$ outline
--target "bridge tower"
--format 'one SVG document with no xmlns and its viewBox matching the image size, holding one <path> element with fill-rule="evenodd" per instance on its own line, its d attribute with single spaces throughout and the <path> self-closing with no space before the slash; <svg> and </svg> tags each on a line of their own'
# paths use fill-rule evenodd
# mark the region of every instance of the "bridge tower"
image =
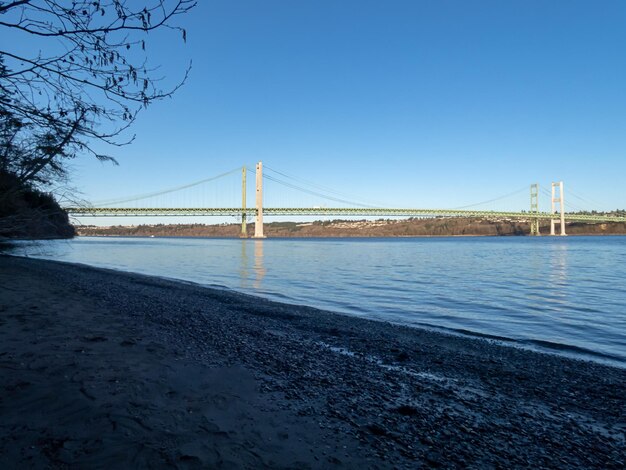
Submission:
<svg viewBox="0 0 626 470">
<path fill-rule="evenodd" d="M 256 210 L 255 227 L 255 231 L 254 238 L 265 238 L 263 231 L 263 183 L 262 162 L 258 162 L 256 165 Z"/>
<path fill-rule="evenodd" d="M 241 231 L 240 238 L 247 238 L 247 231 L 246 208 L 246 169 L 245 164 L 242 168 L 242 212 Z"/>
<path fill-rule="evenodd" d="M 552 214 L 556 214 L 556 206 L 558 202 L 559 207 L 560 219 L 551 218 L 551 228 L 550 235 L 556 235 L 555 230 L 555 223 L 558 222 L 560 223 L 560 236 L 566 236 L 565 227 L 564 193 L 563 181 L 558 182 L 552 182 L 551 205 L 552 203 L 551 212 Z M 558 191 L 558 197 L 556 196 Z"/>
<path fill-rule="evenodd" d="M 530 236 L 540 236 L 539 221 L 539 217 L 533 217 L 533 213 L 535 216 L 539 211 L 538 196 L 539 188 L 539 184 L 534 183 L 530 187 L 530 211 L 531 215 L 530 224 Z"/>
</svg>

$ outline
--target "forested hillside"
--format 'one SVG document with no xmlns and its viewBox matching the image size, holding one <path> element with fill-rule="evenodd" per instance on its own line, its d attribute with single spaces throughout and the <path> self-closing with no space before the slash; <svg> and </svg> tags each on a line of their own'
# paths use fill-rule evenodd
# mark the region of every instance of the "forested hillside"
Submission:
<svg viewBox="0 0 626 470">
<path fill-rule="evenodd" d="M 266 236 L 271 237 L 402 237 L 429 236 L 500 236 L 529 235 L 529 222 L 459 218 L 436 218 L 434 219 L 371 220 L 339 220 L 302 223 L 292 222 L 282 222 L 266 223 L 264 229 Z M 91 226 L 76 226 L 78 234 L 84 236 L 137 236 L 204 237 L 238 237 L 240 233 L 240 224 L 207 225 L 201 224 L 184 225 L 180 224 L 166 225 L 148 225 L 103 227 Z M 567 233 L 571 235 L 598 234 L 626 234 L 626 223 L 605 223 L 601 224 L 579 223 L 568 223 L 566 227 Z M 549 234 L 549 225 L 544 222 L 541 226 L 541 233 L 545 235 Z M 248 224 L 248 233 L 254 233 L 254 224 Z"/>
<path fill-rule="evenodd" d="M 65 238 L 75 236 L 74 228 L 69 222 L 68 217 L 51 195 L 19 182 L 13 175 L 0 171 L 0 238 Z"/>
</svg>

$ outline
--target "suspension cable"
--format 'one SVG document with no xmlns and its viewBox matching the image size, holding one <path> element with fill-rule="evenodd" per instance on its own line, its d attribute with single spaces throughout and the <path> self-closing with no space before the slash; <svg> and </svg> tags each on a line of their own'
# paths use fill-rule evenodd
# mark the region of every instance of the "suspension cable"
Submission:
<svg viewBox="0 0 626 470">
<path fill-rule="evenodd" d="M 581 201 L 591 205 L 601 207 L 606 205 L 590 199 L 587 199 L 579 195 L 575 192 L 570 189 L 568 189 L 568 195 L 570 195 L 576 198 Z"/>
<path fill-rule="evenodd" d="M 94 203 L 95 206 L 108 206 L 128 202 L 141 200 L 174 192 L 200 185 L 201 184 L 216 180 L 225 176 L 227 176 L 236 172 L 241 171 L 241 168 L 236 168 L 232 170 L 213 177 L 201 180 L 191 183 L 160 191 L 127 197 L 122 199 L 108 200 Z"/>
<path fill-rule="evenodd" d="M 582 212 L 586 212 L 586 210 L 577 205 L 572 203 L 568 199 L 568 201 L 567 205 L 578 211 Z M 544 195 L 550 199 L 551 200 L 552 199 L 552 195 L 550 191 L 545 188 L 542 187 L 541 189 Z"/>
<path fill-rule="evenodd" d="M 360 199 L 359 197 L 352 194 L 344 193 L 323 185 L 309 181 L 305 179 L 284 173 L 274 169 L 264 164 L 264 169 L 268 169 L 272 172 L 282 176 L 290 180 L 294 180 L 298 181 L 303 184 L 316 188 L 325 192 L 333 194 L 341 198 L 346 198 L 350 199 L 355 198 Z M 388 204 L 381 204 L 377 201 L 371 201 L 363 200 L 363 202 L 370 203 L 378 207 L 383 207 Z"/>
<path fill-rule="evenodd" d="M 463 209 L 485 204 L 498 201 L 512 196 L 521 193 L 522 191 L 526 191 L 528 190 L 527 186 L 507 194 L 488 200 L 473 204 L 458 207 L 452 208 L 455 209 Z"/>
<path fill-rule="evenodd" d="M 352 205 L 368 208 L 372 208 L 374 206 L 358 203 L 344 199 L 326 195 L 315 191 L 298 186 L 294 184 L 283 181 L 273 176 L 267 174 L 263 176 L 269 180 L 270 180 L 283 185 L 290 188 L 325 199 Z"/>
</svg>

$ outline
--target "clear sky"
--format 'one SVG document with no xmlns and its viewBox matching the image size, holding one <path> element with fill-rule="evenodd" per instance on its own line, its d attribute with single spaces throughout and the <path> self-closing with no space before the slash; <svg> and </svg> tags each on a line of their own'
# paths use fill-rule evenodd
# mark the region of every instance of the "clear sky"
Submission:
<svg viewBox="0 0 626 470">
<path fill-rule="evenodd" d="M 263 160 L 270 167 L 367 200 L 403 207 L 458 207 L 493 198 L 538 182 L 544 187 L 561 178 L 568 189 L 584 199 L 570 199 L 578 208 L 626 208 L 626 1 L 500 1 L 392 0 L 384 1 L 202 0 L 196 9 L 178 22 L 188 30 L 188 42 L 184 45 L 177 34 L 160 34 L 149 44 L 151 61 L 162 64 L 172 82 L 181 75 L 187 61 L 194 61 L 188 84 L 171 99 L 149 107 L 133 128 L 138 137 L 132 146 L 112 150 L 121 166 L 98 163 L 85 157 L 74 162 L 74 181 L 88 200 L 102 200 L 179 185 Z M 514 200 L 517 209 L 528 208 L 526 191 Z"/>
</svg>

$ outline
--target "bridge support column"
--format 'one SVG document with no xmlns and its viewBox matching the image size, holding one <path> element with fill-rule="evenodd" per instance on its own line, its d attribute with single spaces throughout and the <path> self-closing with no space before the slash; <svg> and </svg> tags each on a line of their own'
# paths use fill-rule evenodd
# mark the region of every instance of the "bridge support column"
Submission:
<svg viewBox="0 0 626 470">
<path fill-rule="evenodd" d="M 530 211 L 531 215 L 530 224 L 530 236 L 540 236 L 539 219 L 538 217 L 532 217 L 539 212 L 538 198 L 539 186 L 538 184 L 532 184 L 530 187 Z"/>
<path fill-rule="evenodd" d="M 555 236 L 556 234 L 555 227 L 555 223 L 560 222 L 560 236 L 566 236 L 565 227 L 564 193 L 563 186 L 563 181 L 558 182 L 552 182 L 552 195 L 551 199 L 552 203 L 551 212 L 552 214 L 556 214 L 556 204 L 558 203 L 559 207 L 560 217 L 559 219 L 551 218 L 551 228 L 550 235 Z M 558 198 L 556 194 L 558 188 Z"/>
<path fill-rule="evenodd" d="M 262 166 L 262 162 L 258 162 L 256 165 L 256 210 L 255 227 L 255 231 L 254 238 L 265 238 L 263 230 L 263 181 Z"/>
<path fill-rule="evenodd" d="M 242 168 L 242 212 L 241 231 L 240 238 L 247 238 L 247 231 L 246 208 L 246 168 L 244 165 Z"/>
</svg>

